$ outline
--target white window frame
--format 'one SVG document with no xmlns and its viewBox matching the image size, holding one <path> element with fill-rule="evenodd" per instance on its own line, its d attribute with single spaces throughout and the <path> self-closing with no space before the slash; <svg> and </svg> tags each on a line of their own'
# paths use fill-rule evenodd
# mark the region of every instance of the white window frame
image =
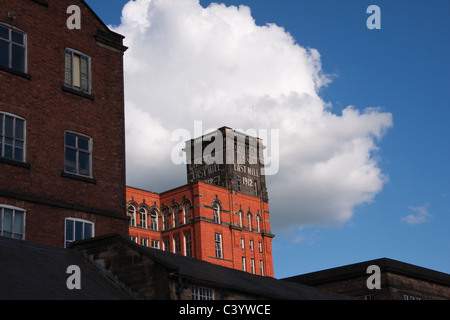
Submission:
<svg viewBox="0 0 450 320">
<path fill-rule="evenodd" d="M 8 44 L 9 49 L 8 56 L 9 61 L 8 62 L 8 66 L 3 66 L 14 71 L 22 73 L 27 73 L 28 68 L 27 63 L 28 50 L 27 49 L 27 33 L 22 30 L 10 25 L 4 23 L 0 23 L 0 27 L 1 26 L 8 29 L 9 31 L 9 39 L 7 40 L 3 38 L 0 38 L 0 41 L 7 42 Z M 13 45 L 20 47 L 24 49 L 24 70 L 18 70 L 13 68 L 12 65 L 12 51 Z M 12 31 L 22 34 L 24 38 L 24 44 L 20 44 L 12 41 Z"/>
<path fill-rule="evenodd" d="M 93 139 L 86 135 L 77 132 L 71 131 L 66 130 L 64 134 L 64 172 L 69 174 L 78 176 L 82 177 L 93 178 Z M 86 150 L 81 150 L 78 146 L 78 138 L 87 139 L 88 143 L 89 165 L 89 175 L 81 174 L 79 166 L 79 155 L 80 151 L 86 154 Z M 76 159 L 75 168 L 76 172 L 72 172 L 67 170 L 66 165 L 66 150 L 69 149 L 76 152 Z M 76 137 L 77 145 L 76 147 L 66 145 L 66 141 L 67 133 Z"/>
<path fill-rule="evenodd" d="M 90 237 L 95 237 L 95 223 L 91 221 L 83 219 L 75 218 L 71 217 L 67 217 L 65 218 L 64 229 L 64 247 L 66 248 L 68 243 L 69 244 L 76 241 L 87 239 L 84 233 L 85 230 L 84 225 L 89 223 L 92 227 L 92 236 Z M 66 225 L 68 220 L 73 221 L 74 223 L 73 235 L 74 239 L 67 239 L 67 227 Z M 80 239 L 75 239 L 75 228 L 76 222 L 80 222 L 83 223 L 82 233 L 82 238 Z"/>
<path fill-rule="evenodd" d="M 21 117 L 11 113 L 0 111 L 0 157 L 6 159 L 19 162 L 26 162 L 26 131 L 27 133 L 26 127 L 27 123 L 25 119 Z M 6 137 L 5 128 L 6 117 L 10 117 L 13 118 L 13 137 Z M 6 139 L 13 139 L 12 152 L 12 158 L 5 157 L 5 143 Z M 23 121 L 23 139 L 16 138 L 16 126 L 17 120 Z M 22 151 L 22 158 L 23 159 L 19 160 L 15 158 L 15 154 L 16 146 L 17 142 L 22 142 L 23 144 Z"/>
<path fill-rule="evenodd" d="M 185 232 L 184 233 L 184 255 L 188 257 L 192 257 L 192 241 L 191 232 L 189 231 Z"/>
<path fill-rule="evenodd" d="M 215 233 L 215 257 L 219 259 L 223 259 L 224 258 L 223 253 L 223 247 L 222 238 L 222 234 L 218 233 Z"/>
<path fill-rule="evenodd" d="M 127 211 L 130 217 L 130 226 L 135 227 L 136 227 L 136 207 L 132 205 L 129 205 Z M 130 208 L 132 208 L 132 212 L 130 212 Z"/>
<path fill-rule="evenodd" d="M 70 48 L 65 48 L 65 52 L 64 54 L 65 60 L 64 64 L 65 68 L 64 79 L 64 84 L 65 86 L 74 90 L 89 94 L 91 94 L 91 82 L 92 77 L 91 70 L 91 57 L 77 50 Z M 87 84 L 86 88 L 82 87 L 82 73 L 81 68 L 82 60 L 85 60 L 87 64 L 86 76 L 87 78 Z M 74 56 L 78 56 L 80 60 L 80 64 L 79 77 L 80 86 L 78 87 L 75 83 L 79 80 L 74 78 L 79 74 L 74 72 Z M 68 66 L 69 61 L 71 66 Z M 68 80 L 70 76 L 70 81 Z"/>
<path fill-rule="evenodd" d="M 214 202 L 213 207 L 213 219 L 214 223 L 219 224 L 221 223 L 220 216 L 220 207 L 218 203 L 216 202 Z"/>
<path fill-rule="evenodd" d="M 211 288 L 202 287 L 193 285 L 191 287 L 191 296 L 192 300 L 214 300 L 214 290 Z"/>
<path fill-rule="evenodd" d="M 27 211 L 21 208 L 13 206 L 0 204 L 0 236 L 2 236 L 20 240 L 25 240 L 26 214 Z M 11 210 L 12 212 L 12 223 L 11 232 L 7 232 L 12 234 L 10 235 L 12 236 L 7 236 L 5 235 L 4 224 L 4 212 L 5 208 L 7 210 Z M 21 212 L 23 215 L 22 223 L 21 228 L 22 232 L 15 232 L 16 214 L 16 212 Z M 16 237 L 16 235 L 20 235 L 20 238 Z"/>
</svg>

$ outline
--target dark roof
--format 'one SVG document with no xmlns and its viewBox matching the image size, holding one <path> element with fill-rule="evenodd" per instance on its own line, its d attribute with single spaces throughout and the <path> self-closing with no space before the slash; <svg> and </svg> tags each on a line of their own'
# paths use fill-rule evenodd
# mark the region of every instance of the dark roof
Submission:
<svg viewBox="0 0 450 320">
<path fill-rule="evenodd" d="M 130 296 L 108 279 L 79 253 L 73 250 L 53 247 L 30 242 L 0 237 L 0 300 L 32 300 L 36 299 L 43 300 L 104 300 L 131 299 Z M 80 266 L 81 273 L 81 290 L 69 290 L 66 285 L 67 279 L 72 275 L 67 273 L 67 268 L 72 265 Z"/>
<path fill-rule="evenodd" d="M 120 241 L 122 244 L 130 246 L 157 262 L 163 265 L 171 272 L 174 277 L 180 276 L 184 279 L 192 283 L 197 283 L 201 285 L 226 289 L 245 293 L 249 293 L 254 296 L 269 299 L 298 300 L 334 300 L 351 299 L 350 297 L 322 290 L 296 283 L 256 275 L 246 272 L 224 267 L 204 261 L 156 249 L 141 246 L 133 242 L 118 235 L 109 235 L 97 237 L 98 241 L 105 241 L 109 236 L 111 241 Z M 84 243 L 92 241 L 96 241 L 96 238 L 83 240 Z M 74 247 L 76 250 L 77 242 Z"/>
<path fill-rule="evenodd" d="M 436 283 L 443 285 L 450 286 L 450 274 L 440 272 L 388 258 L 381 258 L 339 267 L 308 273 L 283 279 L 287 281 L 292 281 L 309 285 L 315 285 L 345 279 L 354 278 L 362 276 L 367 276 L 367 270 L 368 266 L 373 265 L 380 267 L 381 272 L 387 272 Z"/>
</svg>

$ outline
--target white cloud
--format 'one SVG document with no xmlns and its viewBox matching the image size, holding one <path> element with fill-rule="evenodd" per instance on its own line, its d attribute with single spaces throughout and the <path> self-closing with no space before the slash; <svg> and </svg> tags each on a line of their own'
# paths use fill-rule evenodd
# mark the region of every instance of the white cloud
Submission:
<svg viewBox="0 0 450 320">
<path fill-rule="evenodd" d="M 280 170 L 277 175 L 268 177 L 268 184 L 273 232 L 279 231 L 288 226 L 323 225 L 348 221 L 352 217 L 355 206 L 371 201 L 382 188 L 386 178 L 380 170 L 372 154 L 377 150 L 377 142 L 392 124 L 392 115 L 376 109 L 358 110 L 350 106 L 339 115 L 333 114 L 329 105 L 318 96 L 319 89 L 330 82 L 322 71 L 319 51 L 301 47 L 285 29 L 273 24 L 257 26 L 247 6 L 227 6 L 215 3 L 204 9 L 197 0 L 135 0 L 124 6 L 121 25 L 114 30 L 126 36 L 125 74 L 127 141 L 127 184 L 157 192 L 173 188 L 186 183 L 185 170 L 182 166 L 175 167 L 170 160 L 171 150 L 176 143 L 169 141 L 174 129 L 183 128 L 192 132 L 195 119 L 203 121 L 203 130 L 225 126 L 244 129 L 253 127 L 251 106 L 255 107 L 257 128 L 280 129 Z"/>
<path fill-rule="evenodd" d="M 401 220 L 406 223 L 410 225 L 414 225 L 424 223 L 428 221 L 432 218 L 432 215 L 428 212 L 428 208 L 429 204 L 424 204 L 426 205 L 415 207 L 411 206 L 408 208 L 414 212 L 414 214 L 408 215 L 402 218 Z"/>
</svg>

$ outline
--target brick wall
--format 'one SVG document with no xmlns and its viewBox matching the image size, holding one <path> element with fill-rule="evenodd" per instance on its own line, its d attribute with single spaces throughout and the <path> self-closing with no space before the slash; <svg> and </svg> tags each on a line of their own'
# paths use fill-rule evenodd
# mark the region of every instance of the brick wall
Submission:
<svg viewBox="0 0 450 320">
<path fill-rule="evenodd" d="M 90 218 L 97 221 L 96 230 L 103 232 L 124 231 L 127 224 L 123 210 L 125 203 L 125 147 L 123 73 L 123 52 L 118 44 L 108 46 L 106 41 L 99 41 L 98 32 L 109 34 L 108 29 L 82 1 L 55 0 L 43 2 L 27 0 L 0 0 L 0 22 L 26 32 L 27 42 L 27 74 L 17 74 L 1 67 L 0 80 L 2 87 L 0 94 L 0 111 L 14 114 L 26 120 L 26 157 L 24 165 L 11 163 L 0 158 L 0 196 L 25 201 L 24 209 L 31 211 L 26 226 L 31 239 L 41 238 L 37 234 L 53 229 L 54 233 L 60 233 L 61 217 L 72 213 L 61 213 L 61 205 L 66 210 L 91 214 L 101 213 L 102 218 L 94 216 Z M 92 163 L 93 179 L 75 179 L 63 176 L 64 166 L 64 136 L 66 129 L 92 137 L 93 143 Z M 78 50 L 91 58 L 91 76 L 92 90 L 90 95 L 81 95 L 63 90 L 64 78 L 64 51 L 66 47 Z M 78 5 L 81 9 L 81 30 L 70 30 L 65 26 L 69 16 L 66 12 L 68 5 Z M 44 215 L 48 218 L 44 223 L 30 219 L 36 215 Z M 30 203 L 39 203 L 41 212 L 32 213 Z M 15 19 L 8 18 L 7 12 L 15 12 Z M 111 35 L 121 41 L 121 36 Z M 47 243 L 58 245 L 59 241 Z M 31 232 L 39 227 L 41 231 Z"/>
</svg>

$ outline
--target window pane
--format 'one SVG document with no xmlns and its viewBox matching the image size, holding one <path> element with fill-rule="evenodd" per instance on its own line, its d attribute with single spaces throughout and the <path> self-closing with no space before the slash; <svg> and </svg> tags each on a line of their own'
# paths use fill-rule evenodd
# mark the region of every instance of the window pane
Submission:
<svg viewBox="0 0 450 320">
<path fill-rule="evenodd" d="M 66 50 L 65 53 L 65 85 L 72 87 L 72 56 L 70 52 Z"/>
<path fill-rule="evenodd" d="M 25 160 L 24 159 L 24 153 L 23 142 L 19 141 L 16 141 L 14 151 L 14 160 L 21 161 Z"/>
<path fill-rule="evenodd" d="M 88 151 L 89 149 L 89 139 L 84 138 L 80 137 L 78 137 L 78 148 L 82 150 Z"/>
<path fill-rule="evenodd" d="M 5 116 L 5 136 L 13 138 L 13 128 L 14 118 L 9 116 Z"/>
<path fill-rule="evenodd" d="M 24 216 L 24 212 L 19 211 L 15 211 L 14 222 L 14 233 L 17 233 L 22 234 L 23 232 L 23 225 L 24 219 L 23 221 Z"/>
<path fill-rule="evenodd" d="M 20 140 L 24 140 L 24 121 L 16 118 L 15 133 L 15 138 Z"/>
<path fill-rule="evenodd" d="M 12 63 L 11 68 L 18 71 L 23 72 L 25 72 L 25 48 L 16 45 L 12 45 Z"/>
<path fill-rule="evenodd" d="M 7 67 L 9 67 L 9 44 L 6 42 L 0 40 L 0 65 Z"/>
<path fill-rule="evenodd" d="M 70 220 L 66 220 L 66 240 L 71 241 L 75 240 L 74 239 L 74 221 Z"/>
<path fill-rule="evenodd" d="M 3 123 L 4 115 L 0 114 L 0 135 L 3 135 Z"/>
<path fill-rule="evenodd" d="M 79 221 L 75 221 L 75 239 L 73 240 L 82 240 L 83 238 L 83 223 Z"/>
<path fill-rule="evenodd" d="M 69 149 L 66 148 L 65 155 L 65 171 L 68 172 L 72 173 L 76 173 L 76 151 Z"/>
<path fill-rule="evenodd" d="M 8 209 L 4 209 L 3 229 L 3 231 L 8 233 L 10 237 L 10 233 L 12 232 L 12 219 L 13 211 Z"/>
<path fill-rule="evenodd" d="M 92 224 L 88 223 L 85 223 L 84 226 L 84 239 L 90 238 L 94 236 L 93 235 Z"/>
<path fill-rule="evenodd" d="M 81 152 L 79 152 L 79 172 L 77 173 L 88 176 L 90 175 L 89 160 L 89 154 Z"/>
<path fill-rule="evenodd" d="M 73 134 L 66 133 L 65 140 L 65 144 L 66 146 L 70 146 L 75 148 L 76 146 L 76 136 L 72 135 Z"/>
<path fill-rule="evenodd" d="M 72 62 L 73 66 L 72 70 L 73 74 L 73 87 L 78 88 L 80 88 L 81 83 L 80 74 L 80 56 L 75 54 L 73 56 L 73 60 Z"/>
<path fill-rule="evenodd" d="M 9 40 L 9 29 L 5 27 L 1 26 L 0 27 L 0 38 L 5 38 L 3 39 Z"/>
<path fill-rule="evenodd" d="M 18 32 L 13 30 L 12 33 L 12 41 L 15 43 L 22 45 L 24 45 L 24 34 Z"/>
</svg>

